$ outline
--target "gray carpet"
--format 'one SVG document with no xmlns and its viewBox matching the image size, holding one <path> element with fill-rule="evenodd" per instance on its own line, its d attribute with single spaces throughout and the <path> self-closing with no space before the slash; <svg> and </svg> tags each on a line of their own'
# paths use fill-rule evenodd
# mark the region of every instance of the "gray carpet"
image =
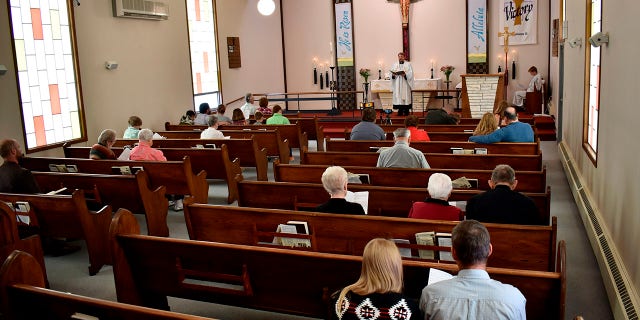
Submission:
<svg viewBox="0 0 640 320">
<path fill-rule="evenodd" d="M 551 214 L 558 217 L 558 240 L 564 239 L 567 243 L 567 267 L 568 271 L 567 290 L 566 319 L 572 319 L 577 315 L 583 315 L 585 319 L 613 319 L 596 261 L 592 252 L 560 162 L 556 142 L 542 142 L 543 161 L 547 166 L 547 179 L 552 191 Z M 106 265 L 96 276 L 88 276 L 88 258 L 85 246 L 82 250 L 73 254 L 61 257 L 45 257 L 47 271 L 52 289 L 109 300 L 116 300 L 112 268 Z M 194 301 L 170 298 L 169 302 L 173 311 L 222 319 L 309 319 L 307 318 Z M 188 239 L 183 213 L 169 210 L 168 221 L 171 237 Z M 211 181 L 209 193 L 209 204 L 226 204 L 227 189 L 225 183 L 220 181 Z M 255 170 L 245 169 L 243 173 L 246 179 L 255 180 Z M 143 234 L 146 233 L 143 217 L 137 215 Z M 270 168 L 270 180 L 273 180 L 272 166 Z M 298 155 L 294 150 L 294 155 L 297 163 Z M 311 149 L 315 149 L 315 145 L 311 144 Z"/>
</svg>

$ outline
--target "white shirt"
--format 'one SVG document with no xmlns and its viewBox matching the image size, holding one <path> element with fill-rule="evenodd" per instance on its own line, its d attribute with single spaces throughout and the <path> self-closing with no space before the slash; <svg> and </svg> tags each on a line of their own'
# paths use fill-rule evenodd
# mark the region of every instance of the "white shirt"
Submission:
<svg viewBox="0 0 640 320">
<path fill-rule="evenodd" d="M 210 127 L 206 129 L 201 133 L 200 139 L 224 139 L 224 136 L 222 132 L 216 129 Z"/>
<path fill-rule="evenodd" d="M 396 62 L 392 67 L 390 71 L 394 72 L 403 71 L 405 72 L 406 80 L 404 76 L 395 76 L 395 80 L 392 75 L 391 85 L 393 94 L 392 99 L 392 105 L 408 105 L 412 103 L 412 97 L 411 92 L 414 82 L 414 76 L 411 64 L 409 61 L 404 61 L 403 65 L 398 62 Z"/>
<path fill-rule="evenodd" d="M 245 119 L 249 119 L 251 115 L 254 115 L 256 111 L 257 108 L 258 107 L 248 102 L 247 102 L 240 108 L 244 115 Z"/>
<path fill-rule="evenodd" d="M 532 77 L 528 86 L 527 91 L 528 92 L 540 91 L 542 87 L 541 75 L 537 74 L 536 75 Z"/>
</svg>

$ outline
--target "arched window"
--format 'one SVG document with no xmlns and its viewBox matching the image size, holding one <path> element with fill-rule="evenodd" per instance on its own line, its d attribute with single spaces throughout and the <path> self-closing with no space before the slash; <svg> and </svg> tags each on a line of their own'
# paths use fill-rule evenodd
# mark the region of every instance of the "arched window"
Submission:
<svg viewBox="0 0 640 320">
<path fill-rule="evenodd" d="M 9 4 L 12 38 L 18 82 L 19 97 L 27 151 L 31 152 L 59 146 L 68 141 L 86 141 L 86 128 L 78 73 L 78 65 L 76 57 L 75 36 L 73 13 L 70 1 L 64 0 L 33 1 L 10 0 Z"/>
</svg>

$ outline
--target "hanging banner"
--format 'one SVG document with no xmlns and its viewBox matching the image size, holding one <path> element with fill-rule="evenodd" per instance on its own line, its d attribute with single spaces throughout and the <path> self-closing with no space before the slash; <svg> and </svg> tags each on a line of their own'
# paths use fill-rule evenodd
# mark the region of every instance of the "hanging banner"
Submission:
<svg viewBox="0 0 640 320">
<path fill-rule="evenodd" d="M 353 28 L 351 10 L 351 3 L 335 3 L 336 41 L 337 64 L 339 67 L 350 66 L 354 66 L 353 41 Z"/>
<path fill-rule="evenodd" d="M 486 16 L 487 12 L 486 0 L 468 0 L 467 27 L 467 63 L 483 63 L 487 62 L 487 20 Z"/>
<path fill-rule="evenodd" d="M 503 28 L 508 27 L 508 32 L 516 32 L 515 36 L 511 36 L 509 39 L 509 45 L 537 44 L 537 15 L 538 7 L 537 0 L 503 0 L 500 30 L 506 30 Z M 504 46 L 504 38 L 500 38 L 500 44 Z"/>
</svg>

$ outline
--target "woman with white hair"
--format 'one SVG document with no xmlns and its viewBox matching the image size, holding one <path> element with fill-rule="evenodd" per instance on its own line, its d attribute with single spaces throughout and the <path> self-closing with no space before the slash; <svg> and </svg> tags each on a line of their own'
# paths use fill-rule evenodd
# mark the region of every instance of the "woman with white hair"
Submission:
<svg viewBox="0 0 640 320">
<path fill-rule="evenodd" d="M 415 218 L 437 220 L 461 221 L 464 217 L 461 210 L 454 206 L 449 205 L 448 200 L 452 190 L 452 181 L 447 175 L 440 173 L 435 173 L 430 176 L 427 188 L 429 195 L 423 202 L 414 202 L 409 214 L 409 218 Z"/>
<path fill-rule="evenodd" d="M 335 303 L 334 313 L 332 319 L 348 320 L 371 319 L 404 319 L 408 320 L 423 319 L 417 303 L 403 294 L 403 269 L 401 256 L 397 247 L 391 240 L 377 238 L 370 241 L 365 247 L 363 254 L 361 274 L 356 282 L 342 289 Z M 378 315 L 373 318 L 372 313 Z"/>
<path fill-rule="evenodd" d="M 166 157 L 164 156 L 162 151 L 157 149 L 152 148 L 153 142 L 153 131 L 149 129 L 141 129 L 138 135 L 139 142 L 137 146 L 133 148 L 130 154 L 130 160 L 155 161 L 167 161 Z"/>
<path fill-rule="evenodd" d="M 337 166 L 333 166 L 326 169 L 321 178 L 324 189 L 330 194 L 331 198 L 326 202 L 316 207 L 316 211 L 328 213 L 349 214 L 357 214 L 364 215 L 365 213 L 363 207 L 359 204 L 346 201 L 348 178 L 348 174 L 344 168 Z"/>
<path fill-rule="evenodd" d="M 109 159 L 116 159 L 116 155 L 111 149 L 116 140 L 116 134 L 114 130 L 108 129 L 104 129 L 100 134 L 98 138 L 98 143 L 93 145 L 90 151 L 89 158 L 94 160 Z"/>
</svg>

